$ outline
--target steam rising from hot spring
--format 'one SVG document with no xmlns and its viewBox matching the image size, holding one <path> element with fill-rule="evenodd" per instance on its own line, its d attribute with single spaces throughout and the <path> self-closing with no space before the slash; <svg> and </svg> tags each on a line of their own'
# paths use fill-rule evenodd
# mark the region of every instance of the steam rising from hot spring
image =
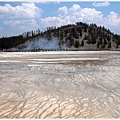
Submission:
<svg viewBox="0 0 120 120">
<path fill-rule="evenodd" d="M 32 48 L 39 49 L 63 49 L 67 48 L 66 44 L 62 45 L 63 46 L 59 45 L 59 41 L 58 38 L 53 38 L 50 40 L 49 40 L 45 38 L 39 38 L 41 39 L 37 39 L 33 41 L 29 42 L 28 43 L 26 47 L 22 49 L 25 50 L 31 50 Z"/>
</svg>

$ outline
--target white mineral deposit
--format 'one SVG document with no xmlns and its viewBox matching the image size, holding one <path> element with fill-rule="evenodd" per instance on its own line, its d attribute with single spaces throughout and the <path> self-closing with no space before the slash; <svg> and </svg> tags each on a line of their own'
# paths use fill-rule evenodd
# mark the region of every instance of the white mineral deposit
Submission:
<svg viewBox="0 0 120 120">
<path fill-rule="evenodd" d="M 120 116 L 120 52 L 118 51 L 66 51 L 54 52 L 0 52 L 0 118 L 119 118 Z"/>
</svg>

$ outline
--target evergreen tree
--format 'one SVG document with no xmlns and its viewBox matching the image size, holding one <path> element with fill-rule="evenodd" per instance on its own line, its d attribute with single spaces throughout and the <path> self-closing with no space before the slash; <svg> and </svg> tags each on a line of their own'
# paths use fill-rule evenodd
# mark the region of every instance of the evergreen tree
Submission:
<svg viewBox="0 0 120 120">
<path fill-rule="evenodd" d="M 108 45 L 107 49 L 108 47 L 110 50 L 111 46 L 111 42 L 109 42 Z"/>
<path fill-rule="evenodd" d="M 81 41 L 81 46 L 84 46 L 84 40 Z"/>
<path fill-rule="evenodd" d="M 79 41 L 76 40 L 74 45 L 76 49 L 77 48 L 79 47 Z"/>
</svg>

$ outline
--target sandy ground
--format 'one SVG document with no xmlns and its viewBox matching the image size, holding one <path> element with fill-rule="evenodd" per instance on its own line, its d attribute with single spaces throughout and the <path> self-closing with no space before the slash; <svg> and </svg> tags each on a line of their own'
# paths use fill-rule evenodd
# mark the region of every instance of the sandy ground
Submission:
<svg viewBox="0 0 120 120">
<path fill-rule="evenodd" d="M 120 116 L 120 52 L 104 51 L 79 51 L 75 52 L 71 51 L 72 52 L 39 52 L 27 53 L 23 52 L 19 53 L 9 53 L 1 52 L 0 55 L 0 118 L 119 118 Z"/>
</svg>

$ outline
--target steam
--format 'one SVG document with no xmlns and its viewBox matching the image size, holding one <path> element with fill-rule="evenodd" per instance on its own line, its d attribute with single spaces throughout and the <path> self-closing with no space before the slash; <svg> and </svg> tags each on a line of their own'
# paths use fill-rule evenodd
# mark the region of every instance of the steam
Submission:
<svg viewBox="0 0 120 120">
<path fill-rule="evenodd" d="M 58 38 L 54 38 L 56 37 L 52 38 L 51 40 L 45 39 L 47 38 L 42 38 L 34 40 L 35 41 L 28 42 L 27 46 L 24 48 L 22 49 L 25 50 L 31 50 L 32 48 L 39 49 L 63 49 L 67 48 L 66 44 L 60 45 L 59 46 L 59 42 Z"/>
</svg>

